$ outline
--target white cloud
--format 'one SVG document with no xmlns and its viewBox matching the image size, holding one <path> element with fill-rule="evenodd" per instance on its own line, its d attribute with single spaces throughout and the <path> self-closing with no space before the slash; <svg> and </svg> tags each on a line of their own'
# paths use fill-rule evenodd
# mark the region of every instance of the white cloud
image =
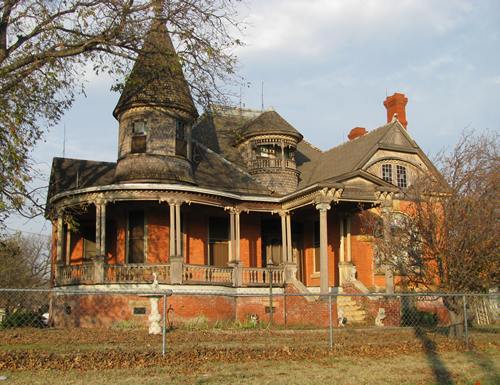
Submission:
<svg viewBox="0 0 500 385">
<path fill-rule="evenodd" d="M 414 33 L 441 34 L 453 29 L 471 9 L 470 2 L 463 0 L 457 0 L 444 3 L 431 0 L 408 0 L 404 1 L 374 0 L 255 0 L 249 4 L 248 22 L 249 26 L 243 39 L 247 42 L 247 46 L 240 50 L 239 54 L 243 56 L 257 53 L 282 52 L 298 55 L 319 55 L 326 49 L 330 50 L 342 45 L 373 38 L 382 39 L 390 37 L 394 34 Z"/>
</svg>

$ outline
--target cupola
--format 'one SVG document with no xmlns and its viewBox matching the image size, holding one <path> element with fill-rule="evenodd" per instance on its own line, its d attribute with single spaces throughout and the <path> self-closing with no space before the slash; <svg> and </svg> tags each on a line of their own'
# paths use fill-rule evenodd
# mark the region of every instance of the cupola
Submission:
<svg viewBox="0 0 500 385">
<path fill-rule="evenodd" d="M 239 131 L 238 147 L 247 165 L 249 172 L 261 183 L 278 194 L 283 195 L 295 191 L 298 184 L 299 172 L 296 166 L 295 154 L 297 145 L 303 138 L 301 134 L 275 111 L 267 111 L 260 114 L 255 118 L 246 123 Z"/>
<path fill-rule="evenodd" d="M 191 127 L 198 114 L 193 102 L 187 82 L 183 74 L 180 62 L 169 35 L 160 5 L 156 4 L 154 17 L 139 54 L 124 87 L 123 91 L 113 114 L 119 122 L 119 137 L 118 160 L 114 178 L 119 182 L 163 182 L 194 183 L 191 162 Z"/>
</svg>

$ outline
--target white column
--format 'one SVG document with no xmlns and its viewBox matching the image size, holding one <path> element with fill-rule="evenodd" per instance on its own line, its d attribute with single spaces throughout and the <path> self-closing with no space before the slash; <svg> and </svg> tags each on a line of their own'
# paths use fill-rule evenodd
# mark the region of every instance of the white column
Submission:
<svg viewBox="0 0 500 385">
<path fill-rule="evenodd" d="M 235 248 L 234 246 L 235 254 L 235 261 L 239 263 L 240 261 L 240 212 L 239 210 L 235 210 Z"/>
<path fill-rule="evenodd" d="M 181 243 L 181 202 L 176 202 L 175 205 L 175 232 L 176 248 L 175 253 L 176 251 L 176 256 L 182 256 Z"/>
<path fill-rule="evenodd" d="M 170 201 L 168 202 L 169 206 L 169 215 L 170 213 L 169 221 L 170 219 L 169 226 L 169 251 L 170 255 L 168 256 L 174 256 L 176 255 L 175 251 L 176 249 L 175 232 L 175 206 L 174 202 Z"/>
<path fill-rule="evenodd" d="M 106 253 L 106 202 L 104 202 L 99 204 L 100 208 L 100 255 L 105 257 Z"/>
<path fill-rule="evenodd" d="M 282 242 L 282 248 L 281 246 L 282 256 L 282 263 L 286 263 L 287 261 L 287 226 L 286 221 L 287 213 L 285 212 L 280 212 L 281 222 Z"/>
<path fill-rule="evenodd" d="M 101 204 L 97 202 L 94 203 L 95 207 L 95 211 L 96 215 L 95 220 L 95 230 L 96 234 L 95 237 L 96 246 L 95 248 L 96 252 L 96 256 L 100 255 L 101 247 L 101 217 Z"/>
<path fill-rule="evenodd" d="M 340 264 L 345 262 L 345 257 L 344 253 L 345 247 L 345 241 L 344 236 L 345 238 L 344 225 L 344 219 L 342 216 L 339 220 L 339 227 L 340 239 L 339 256 L 339 260 Z"/>
<path fill-rule="evenodd" d="M 346 219 L 346 242 L 347 246 L 346 251 L 347 262 L 350 263 L 352 262 L 351 247 L 351 216 L 348 216 Z"/>
<path fill-rule="evenodd" d="M 57 233 L 56 254 L 56 259 L 58 264 L 62 264 L 64 262 L 63 255 L 63 235 L 64 229 L 63 216 L 63 212 L 61 209 L 59 212 L 58 210 L 57 223 Z"/>
<path fill-rule="evenodd" d="M 327 211 L 331 208 L 330 204 L 326 203 L 320 203 L 316 205 L 316 209 L 319 210 L 320 222 L 320 294 L 327 294 L 329 291 L 328 257 L 327 249 L 328 245 L 327 224 Z"/>
<path fill-rule="evenodd" d="M 230 263 L 234 262 L 235 250 L 235 219 L 235 214 L 233 209 L 230 209 L 229 213 L 230 225 L 230 230 L 228 246 L 228 262 Z"/>
<path fill-rule="evenodd" d="M 292 244 L 291 225 L 291 217 L 290 213 L 287 213 L 286 218 L 286 224 L 287 244 L 287 262 L 291 263 L 292 262 Z"/>
</svg>

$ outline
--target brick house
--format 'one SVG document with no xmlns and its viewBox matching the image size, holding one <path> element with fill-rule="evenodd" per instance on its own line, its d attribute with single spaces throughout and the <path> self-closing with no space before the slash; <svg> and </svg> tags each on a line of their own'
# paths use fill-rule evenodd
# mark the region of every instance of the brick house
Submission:
<svg viewBox="0 0 500 385">
<path fill-rule="evenodd" d="M 270 283 L 278 290 L 311 293 L 327 293 L 333 290 L 382 291 L 392 284 L 389 274 L 378 265 L 373 253 L 371 235 L 363 232 L 359 215 L 362 211 L 376 208 L 382 212 L 405 210 L 400 191 L 410 185 L 416 174 L 435 169 L 407 131 L 405 108 L 408 99 L 399 92 L 385 99 L 388 123 L 371 131 L 356 126 L 350 133 L 346 142 L 327 151 L 321 151 L 303 139 L 303 135 L 275 111 L 259 111 L 217 106 L 199 116 L 164 23 L 157 19 L 153 24 L 113 114 L 119 123 L 118 157 L 116 163 L 54 157 L 51 173 L 46 215 L 53 223 L 53 285 L 62 289 L 66 287 L 139 288 L 150 284 L 155 273 L 162 288 L 193 292 L 216 290 L 225 293 L 266 290 Z M 182 295 L 175 298 L 178 314 L 186 318 L 202 313 L 210 319 L 240 318 L 249 312 L 263 312 L 264 305 L 247 301 L 231 302 L 222 294 L 182 300 Z M 314 312 L 314 302 L 306 305 Z"/>
</svg>

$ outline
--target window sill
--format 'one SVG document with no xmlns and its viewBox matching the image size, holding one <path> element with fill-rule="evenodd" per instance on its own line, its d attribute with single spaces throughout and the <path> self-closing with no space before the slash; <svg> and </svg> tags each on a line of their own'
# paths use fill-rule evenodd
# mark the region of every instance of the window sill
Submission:
<svg viewBox="0 0 500 385">
<path fill-rule="evenodd" d="M 315 272 L 311 274 L 310 277 L 311 278 L 320 278 L 320 272 Z"/>
</svg>

